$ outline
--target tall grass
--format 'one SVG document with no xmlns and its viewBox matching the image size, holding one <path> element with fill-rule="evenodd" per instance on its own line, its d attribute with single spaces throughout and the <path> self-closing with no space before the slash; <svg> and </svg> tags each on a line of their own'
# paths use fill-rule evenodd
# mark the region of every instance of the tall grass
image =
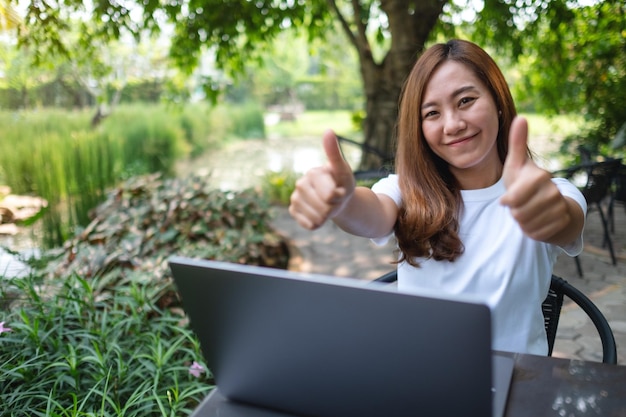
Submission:
<svg viewBox="0 0 626 417">
<path fill-rule="evenodd" d="M 213 109 L 201 105 L 181 107 L 161 105 L 130 105 L 119 107 L 95 129 L 90 127 L 91 114 L 87 112 L 69 112 L 58 110 L 47 110 L 32 112 L 0 112 L 0 179 L 16 193 L 37 195 L 47 200 L 49 205 L 43 216 L 42 244 L 46 247 L 59 246 L 80 227 L 88 223 L 90 210 L 103 200 L 107 189 L 121 180 L 137 175 L 158 172 L 173 175 L 175 161 L 186 155 L 198 155 L 207 149 L 215 147 L 230 135 L 245 135 L 244 128 L 256 135 L 265 134 L 261 110 L 248 105 L 241 108 Z"/>
</svg>

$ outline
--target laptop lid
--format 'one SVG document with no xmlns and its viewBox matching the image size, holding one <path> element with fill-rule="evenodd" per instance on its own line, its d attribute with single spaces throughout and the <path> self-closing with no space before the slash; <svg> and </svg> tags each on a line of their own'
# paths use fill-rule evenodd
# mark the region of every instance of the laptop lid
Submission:
<svg viewBox="0 0 626 417">
<path fill-rule="evenodd" d="M 220 262 L 173 257 L 170 266 L 193 330 L 199 338 L 204 356 L 222 395 L 232 400 L 290 413 L 314 417 L 404 415 L 438 416 L 447 415 L 492 415 L 492 365 L 490 309 L 474 301 L 402 293 L 361 280 L 295 273 L 282 270 Z"/>
</svg>

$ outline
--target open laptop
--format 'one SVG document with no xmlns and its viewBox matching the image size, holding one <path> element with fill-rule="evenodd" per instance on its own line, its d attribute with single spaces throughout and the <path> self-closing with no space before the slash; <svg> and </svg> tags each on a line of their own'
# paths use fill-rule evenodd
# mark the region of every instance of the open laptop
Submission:
<svg viewBox="0 0 626 417">
<path fill-rule="evenodd" d="M 513 369 L 513 358 L 493 354 L 491 348 L 491 320 L 489 307 L 472 300 L 400 293 L 383 285 L 355 279 L 295 273 L 283 270 L 229 263 L 173 257 L 169 263 L 192 327 L 199 339 L 205 359 L 215 378 L 218 389 L 223 410 L 213 415 L 249 416 L 243 412 L 256 410 L 265 416 L 291 414 L 316 417 L 445 416 L 502 416 Z"/>
</svg>

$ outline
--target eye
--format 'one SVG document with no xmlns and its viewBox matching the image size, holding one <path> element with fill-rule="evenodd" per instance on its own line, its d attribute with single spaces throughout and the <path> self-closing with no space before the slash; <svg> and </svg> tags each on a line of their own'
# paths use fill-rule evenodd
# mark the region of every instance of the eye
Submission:
<svg viewBox="0 0 626 417">
<path fill-rule="evenodd" d="M 473 102 L 478 98 L 475 97 L 464 97 L 459 100 L 459 106 L 463 106 Z"/>
<path fill-rule="evenodd" d="M 423 114 L 422 117 L 424 120 L 427 119 L 431 119 L 437 116 L 438 114 L 438 112 L 433 110 L 431 111 L 429 111 Z"/>
</svg>

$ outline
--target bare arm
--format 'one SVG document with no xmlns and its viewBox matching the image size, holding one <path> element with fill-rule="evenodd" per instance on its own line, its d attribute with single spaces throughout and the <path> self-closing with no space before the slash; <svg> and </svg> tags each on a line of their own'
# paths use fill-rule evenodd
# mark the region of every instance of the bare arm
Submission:
<svg viewBox="0 0 626 417">
<path fill-rule="evenodd" d="M 566 220 L 562 228 L 552 236 L 545 241 L 563 247 L 568 245 L 575 241 L 581 234 L 584 227 L 585 217 L 582 209 L 576 201 L 567 197 L 563 197 L 567 207 L 564 212 L 564 216 Z"/>
<path fill-rule="evenodd" d="M 364 237 L 373 238 L 385 236 L 391 232 L 396 220 L 398 210 L 393 200 L 386 196 L 376 194 L 366 187 L 356 187 L 354 177 L 351 168 L 342 155 L 335 135 L 331 130 L 324 134 L 324 148 L 328 161 L 327 165 L 312 169 L 297 181 L 295 189 L 291 197 L 289 211 L 293 218 L 303 227 L 310 230 L 317 229 L 328 220 L 331 219 L 346 232 Z"/>
<path fill-rule="evenodd" d="M 377 238 L 386 236 L 392 232 L 398 213 L 398 209 L 394 201 L 388 196 L 381 194 L 377 194 L 368 188 L 364 187 L 357 187 L 352 197 L 341 212 L 340 212 L 332 219 L 336 224 L 345 231 L 355 235 L 370 238 Z"/>
</svg>

